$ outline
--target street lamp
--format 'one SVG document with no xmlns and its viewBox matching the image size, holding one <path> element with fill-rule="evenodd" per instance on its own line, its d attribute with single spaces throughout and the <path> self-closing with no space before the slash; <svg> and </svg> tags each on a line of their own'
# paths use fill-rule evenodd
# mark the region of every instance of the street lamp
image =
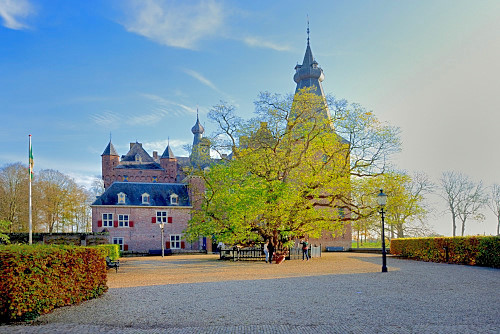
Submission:
<svg viewBox="0 0 500 334">
<path fill-rule="evenodd" d="M 377 200 L 380 207 L 380 211 L 382 222 L 382 261 L 383 259 L 382 268 L 382 272 L 387 272 L 386 259 L 385 237 L 384 222 L 384 206 L 386 205 L 387 201 L 387 195 L 382 191 L 384 190 L 380 189 L 380 192 L 377 197 Z"/>
<path fill-rule="evenodd" d="M 160 222 L 159 227 L 160 225 L 161 233 L 161 241 L 162 257 L 164 257 L 164 245 L 165 247 L 164 242 L 164 223 L 162 222 Z"/>
</svg>

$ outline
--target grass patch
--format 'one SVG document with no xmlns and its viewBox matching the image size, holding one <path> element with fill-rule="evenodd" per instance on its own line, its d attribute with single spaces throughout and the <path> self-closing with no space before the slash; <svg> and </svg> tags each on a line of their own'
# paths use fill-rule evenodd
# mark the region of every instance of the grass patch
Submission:
<svg viewBox="0 0 500 334">
<path fill-rule="evenodd" d="M 367 242 L 359 243 L 359 247 L 357 242 L 352 242 L 351 248 L 383 248 L 382 247 L 381 241 L 377 241 L 375 242 Z M 386 241 L 386 248 L 389 246 Z"/>
</svg>

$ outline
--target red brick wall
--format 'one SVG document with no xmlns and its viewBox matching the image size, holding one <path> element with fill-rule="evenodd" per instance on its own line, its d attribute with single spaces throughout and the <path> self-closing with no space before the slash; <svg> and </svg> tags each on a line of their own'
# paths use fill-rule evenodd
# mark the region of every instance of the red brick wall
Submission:
<svg viewBox="0 0 500 334">
<path fill-rule="evenodd" d="M 169 211 L 169 216 L 172 217 L 172 223 L 165 224 L 164 233 L 165 242 L 170 241 L 170 234 L 181 234 L 186 227 L 191 215 L 191 208 L 185 207 L 167 207 L 134 207 L 116 206 L 112 207 L 92 206 L 92 232 L 100 232 L 105 229 L 110 233 L 110 243 L 114 237 L 120 237 L 124 238 L 124 242 L 128 247 L 128 251 L 139 252 L 147 252 L 151 249 L 161 249 L 161 230 L 158 223 L 152 223 L 152 218 L 156 216 L 156 211 Z M 129 221 L 133 222 L 134 227 L 98 227 L 98 221 L 102 221 L 102 213 L 113 213 L 113 220 L 118 220 L 118 214 L 129 214 Z M 198 242 L 191 244 L 186 242 L 181 235 L 181 240 L 184 241 L 185 249 L 198 250 L 200 246 Z"/>
</svg>

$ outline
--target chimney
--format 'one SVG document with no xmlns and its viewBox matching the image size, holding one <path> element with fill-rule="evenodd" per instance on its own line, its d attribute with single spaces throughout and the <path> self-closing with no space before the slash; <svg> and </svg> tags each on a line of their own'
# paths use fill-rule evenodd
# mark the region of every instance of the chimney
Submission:
<svg viewBox="0 0 500 334">
<path fill-rule="evenodd" d="M 158 152 L 157 151 L 153 151 L 153 158 L 154 160 L 158 160 Z"/>
</svg>

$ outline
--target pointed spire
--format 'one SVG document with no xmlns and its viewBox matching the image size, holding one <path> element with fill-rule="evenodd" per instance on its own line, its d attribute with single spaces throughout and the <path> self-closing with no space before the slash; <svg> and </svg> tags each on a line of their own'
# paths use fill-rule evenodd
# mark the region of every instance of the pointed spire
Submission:
<svg viewBox="0 0 500 334">
<path fill-rule="evenodd" d="M 113 156 L 118 156 L 118 154 L 115 149 L 111 141 L 111 137 L 110 136 L 110 140 L 107 146 L 101 156 L 106 156 L 104 155 Z"/>
<path fill-rule="evenodd" d="M 197 108 L 197 119 L 195 124 L 192 128 L 191 130 L 193 134 L 202 134 L 204 133 L 204 129 L 199 120 L 199 113 Z"/>
<path fill-rule="evenodd" d="M 305 87 L 313 87 L 316 94 L 324 96 L 323 90 L 321 84 L 324 79 L 323 71 L 318 65 L 316 61 L 313 56 L 310 45 L 310 40 L 309 17 L 307 20 L 307 43 L 306 50 L 303 61 L 302 65 L 296 65 L 295 68 L 296 72 L 294 76 L 294 81 L 297 83 L 296 92 Z"/>
<path fill-rule="evenodd" d="M 174 155 L 169 143 L 169 138 L 168 140 L 168 144 L 161 157 L 161 159 L 174 159 L 176 158 L 175 155 Z"/>
<path fill-rule="evenodd" d="M 308 47 L 310 43 L 309 42 L 310 38 L 309 37 L 310 33 L 309 24 L 309 18 L 307 13 L 307 45 Z"/>
</svg>

